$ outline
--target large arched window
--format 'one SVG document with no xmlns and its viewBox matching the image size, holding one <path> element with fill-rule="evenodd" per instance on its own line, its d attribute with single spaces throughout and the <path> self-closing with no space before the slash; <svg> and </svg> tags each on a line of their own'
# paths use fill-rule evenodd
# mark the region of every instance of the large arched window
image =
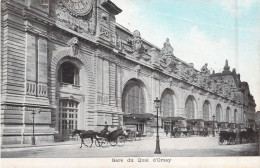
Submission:
<svg viewBox="0 0 260 168">
<path fill-rule="evenodd" d="M 208 100 L 206 100 L 203 105 L 203 120 L 205 121 L 209 121 L 210 106 L 210 104 Z"/>
<path fill-rule="evenodd" d="M 237 109 L 235 109 L 234 114 L 234 123 L 237 123 Z"/>
<path fill-rule="evenodd" d="M 230 109 L 229 106 L 226 110 L 226 122 L 230 122 Z"/>
<path fill-rule="evenodd" d="M 128 83 L 124 89 L 122 99 L 122 108 L 123 112 L 128 113 L 145 113 L 145 97 L 143 89 L 139 83 L 138 81 L 132 80 L 128 82 Z"/>
<path fill-rule="evenodd" d="M 163 93 L 161 100 L 161 112 L 162 112 L 164 117 L 170 117 L 174 115 L 174 102 L 172 92 L 168 91 L 170 90 L 165 90 Z"/>
<path fill-rule="evenodd" d="M 185 106 L 186 118 L 189 119 L 194 119 L 195 117 L 195 98 L 193 96 L 189 96 L 186 101 Z"/>
<path fill-rule="evenodd" d="M 67 84 L 78 85 L 79 85 L 79 71 L 75 65 L 69 62 L 65 62 L 61 64 L 59 70 L 59 82 Z"/>
<path fill-rule="evenodd" d="M 221 121 L 221 118 L 222 108 L 220 104 L 218 104 L 216 108 L 216 121 L 219 122 Z"/>
</svg>

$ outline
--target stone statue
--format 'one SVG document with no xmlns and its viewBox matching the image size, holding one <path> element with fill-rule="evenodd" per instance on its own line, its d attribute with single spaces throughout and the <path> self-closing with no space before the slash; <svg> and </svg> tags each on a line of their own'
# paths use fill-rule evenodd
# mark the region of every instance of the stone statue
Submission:
<svg viewBox="0 0 260 168">
<path fill-rule="evenodd" d="M 128 43 L 130 43 L 132 45 L 133 53 L 134 51 L 133 55 L 134 55 L 136 59 L 140 59 L 141 57 L 141 53 L 145 52 L 147 49 L 143 46 L 143 42 L 142 41 L 140 32 L 137 30 L 135 30 L 133 34 L 133 38 L 132 39 L 128 39 Z"/>
<path fill-rule="evenodd" d="M 208 66 L 207 62 L 201 69 L 201 73 L 205 75 L 209 75 L 210 74 L 210 70 L 208 70 L 207 66 Z"/>
<path fill-rule="evenodd" d="M 172 72 L 176 72 L 177 64 L 177 63 L 174 59 L 173 53 L 173 49 L 169 41 L 169 37 L 168 39 L 167 37 L 166 42 L 164 42 L 164 46 L 161 51 L 160 56 L 161 54 L 161 64 L 160 64 L 162 68 L 167 69 L 167 71 Z"/>
<path fill-rule="evenodd" d="M 164 46 L 161 51 L 162 58 L 163 57 L 164 57 L 168 55 L 173 55 L 173 49 L 169 41 L 169 37 L 168 39 L 167 37 L 166 42 L 164 42 Z"/>
<path fill-rule="evenodd" d="M 141 53 L 142 43 L 141 36 L 139 31 L 135 30 L 133 34 L 133 44 L 134 52 L 137 52 L 139 55 Z"/>
</svg>

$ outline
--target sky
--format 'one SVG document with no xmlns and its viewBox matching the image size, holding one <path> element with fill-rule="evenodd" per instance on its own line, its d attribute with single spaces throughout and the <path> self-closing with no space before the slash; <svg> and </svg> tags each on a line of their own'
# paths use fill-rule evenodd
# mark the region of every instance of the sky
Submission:
<svg viewBox="0 0 260 168">
<path fill-rule="evenodd" d="M 216 72 L 222 72 L 226 60 L 228 60 L 231 70 L 236 67 L 236 72 L 241 74 L 241 81 L 246 81 L 249 85 L 250 91 L 254 98 L 257 105 L 256 110 L 260 110 L 260 0 L 111 0 L 124 11 L 115 17 L 117 22 L 131 31 L 140 30 L 141 37 L 160 48 L 162 48 L 166 38 L 169 38 L 171 44 L 174 49 L 174 55 L 187 63 L 194 63 L 194 67 L 199 70 L 206 63 L 208 63 L 208 68 Z"/>
</svg>

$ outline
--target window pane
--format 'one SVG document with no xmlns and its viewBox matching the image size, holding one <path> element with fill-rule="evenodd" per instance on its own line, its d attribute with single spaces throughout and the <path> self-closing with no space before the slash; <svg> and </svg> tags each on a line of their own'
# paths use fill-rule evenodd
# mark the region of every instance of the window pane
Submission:
<svg viewBox="0 0 260 168">
<path fill-rule="evenodd" d="M 209 111 L 210 109 L 209 106 L 210 108 L 209 103 L 207 100 L 203 105 L 203 120 L 208 121 L 209 119 Z"/>
<path fill-rule="evenodd" d="M 122 110 L 127 113 L 144 113 L 145 111 L 145 100 L 143 91 L 141 87 L 136 83 L 130 83 L 125 89 L 123 94 L 122 103 Z"/>
<path fill-rule="evenodd" d="M 65 62 L 60 66 L 59 71 L 59 81 L 65 83 L 77 85 L 79 85 L 79 73 L 77 69 L 72 63 L 68 62 Z"/>
<path fill-rule="evenodd" d="M 172 95 L 170 93 L 166 92 L 167 93 L 164 93 L 162 100 L 162 112 L 164 117 L 168 117 L 173 116 L 174 112 L 174 108 Z"/>
<path fill-rule="evenodd" d="M 226 111 L 226 122 L 229 122 L 229 115 L 230 111 L 229 107 Z"/>
<path fill-rule="evenodd" d="M 219 105 L 217 105 L 216 112 L 216 119 L 219 123 L 220 122 L 220 118 L 221 110 L 221 106 Z"/>
<path fill-rule="evenodd" d="M 195 113 L 194 104 L 192 100 L 190 99 L 192 98 L 188 98 L 188 101 L 187 99 L 185 107 L 186 115 L 187 119 L 194 119 Z"/>
</svg>

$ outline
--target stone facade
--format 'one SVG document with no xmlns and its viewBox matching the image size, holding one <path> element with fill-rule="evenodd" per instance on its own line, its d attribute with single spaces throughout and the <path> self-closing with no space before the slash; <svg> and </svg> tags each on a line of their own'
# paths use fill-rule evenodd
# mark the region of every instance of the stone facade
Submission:
<svg viewBox="0 0 260 168">
<path fill-rule="evenodd" d="M 150 113 L 156 115 L 153 101 L 157 97 L 162 100 L 165 91 L 169 92 L 172 97 L 172 111 L 169 115 L 173 117 L 181 117 L 186 118 L 190 115 L 187 106 L 188 99 L 192 102 L 192 114 L 190 119 L 204 119 L 206 114 L 208 120 L 212 120 L 211 116 L 216 115 L 216 108 L 220 107 L 218 122 L 224 122 L 240 124 L 253 124 L 255 109 L 254 97 L 250 94 L 248 83 L 240 81 L 240 75 L 234 70 L 230 72 L 227 60 L 223 73 L 211 73 L 208 69 L 206 63 L 199 71 L 194 68 L 192 63 L 188 64 L 176 57 L 168 38 L 164 44 L 164 48 L 160 49 L 143 39 L 139 31 L 130 32 L 116 22 L 115 17 L 122 10 L 109 0 L 3 0 L 1 6 L 2 32 L 1 81 L 2 85 L 1 90 L 2 99 L 1 107 L 2 144 L 22 144 L 31 142 L 32 128 L 32 112 L 40 109 L 35 116 L 35 126 L 36 142 L 48 142 L 56 140 L 64 140 L 61 130 L 70 129 L 101 130 L 106 122 L 112 127 L 126 124 L 124 119 L 125 111 L 122 107 L 125 102 L 123 96 L 127 90 L 127 86 L 132 82 L 137 84 L 144 93 L 143 113 Z M 142 129 L 146 135 L 152 135 L 155 129 L 154 120 L 143 121 Z M 63 82 L 72 79 L 63 75 L 70 72 L 75 75 L 72 82 Z M 203 112 L 203 106 L 206 101 L 209 106 L 208 113 Z M 76 69 L 72 73 L 69 68 L 61 69 L 65 64 Z M 160 118 L 164 118 L 164 111 L 160 111 Z"/>
</svg>

